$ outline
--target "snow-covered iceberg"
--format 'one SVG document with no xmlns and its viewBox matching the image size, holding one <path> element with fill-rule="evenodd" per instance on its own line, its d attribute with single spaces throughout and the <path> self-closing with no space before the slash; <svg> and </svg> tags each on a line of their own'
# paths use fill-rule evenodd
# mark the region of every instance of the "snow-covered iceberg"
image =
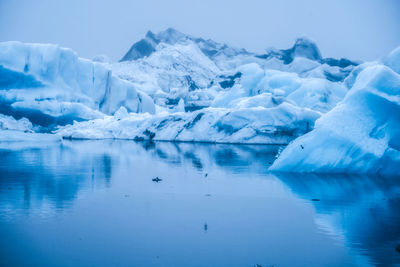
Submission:
<svg viewBox="0 0 400 267">
<path fill-rule="evenodd" d="M 400 175 L 400 78 L 399 71 L 400 47 L 391 53 L 384 61 L 388 65 L 374 64 L 364 67 L 357 77 L 353 86 L 342 102 L 315 122 L 314 130 L 305 135 L 300 137 L 287 146 L 274 163 L 270 169 L 274 171 L 297 172 L 356 173 L 367 173 Z"/>
<path fill-rule="evenodd" d="M 125 106 L 130 112 L 149 112 L 154 113 L 154 103 L 148 96 L 137 89 L 134 85 L 115 76 L 108 65 L 80 58 L 72 50 L 49 44 L 26 44 L 18 42 L 2 42 L 0 46 L 0 113 L 13 116 L 17 118 L 26 117 L 34 124 L 49 128 L 70 123 L 74 120 L 84 120 L 100 118 L 107 114 L 112 114 L 121 106 Z"/>
</svg>

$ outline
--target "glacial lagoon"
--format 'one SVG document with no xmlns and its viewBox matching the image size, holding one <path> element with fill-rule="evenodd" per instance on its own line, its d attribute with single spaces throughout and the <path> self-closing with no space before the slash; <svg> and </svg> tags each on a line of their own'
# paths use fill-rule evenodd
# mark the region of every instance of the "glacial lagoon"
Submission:
<svg viewBox="0 0 400 267">
<path fill-rule="evenodd" d="M 0 142 L 0 266 L 9 266 L 83 266 L 318 266 L 400 266 L 400 186 L 400 177 L 385 177 L 350 175 L 315 175 L 270 173 L 268 169 L 282 147 L 276 146 L 209 144 L 158 142 L 152 143 L 108 140 L 94 141 L 63 141 L 61 142 Z"/>
</svg>

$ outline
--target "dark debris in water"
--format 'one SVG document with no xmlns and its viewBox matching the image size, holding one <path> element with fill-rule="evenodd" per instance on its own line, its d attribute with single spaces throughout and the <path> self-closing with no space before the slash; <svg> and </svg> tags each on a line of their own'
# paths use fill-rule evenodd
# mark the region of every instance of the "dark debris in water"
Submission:
<svg viewBox="0 0 400 267">
<path fill-rule="evenodd" d="M 400 245 L 399 243 L 396 247 L 396 250 L 399 254 L 400 252 Z"/>
<path fill-rule="evenodd" d="M 158 176 L 154 178 L 153 177 L 152 181 L 158 183 L 162 181 L 163 180 L 158 177 Z"/>
<path fill-rule="evenodd" d="M 314 198 L 310 200 L 314 201 L 320 201 L 320 199 L 316 198 Z"/>
</svg>

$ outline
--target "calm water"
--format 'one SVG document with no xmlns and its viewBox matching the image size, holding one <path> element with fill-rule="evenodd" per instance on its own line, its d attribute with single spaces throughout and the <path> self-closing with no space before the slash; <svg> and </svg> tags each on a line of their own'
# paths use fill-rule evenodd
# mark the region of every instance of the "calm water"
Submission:
<svg viewBox="0 0 400 267">
<path fill-rule="evenodd" d="M 400 178 L 353 176 L 275 175 L 266 171 L 280 147 L 160 143 L 150 144 L 125 141 L 64 141 L 60 143 L 0 143 L 0 266 L 257 266 L 351 266 L 400 266 L 400 253 L 395 250 L 400 243 Z M 151 180 L 156 177 L 163 180 L 157 183 Z"/>
</svg>

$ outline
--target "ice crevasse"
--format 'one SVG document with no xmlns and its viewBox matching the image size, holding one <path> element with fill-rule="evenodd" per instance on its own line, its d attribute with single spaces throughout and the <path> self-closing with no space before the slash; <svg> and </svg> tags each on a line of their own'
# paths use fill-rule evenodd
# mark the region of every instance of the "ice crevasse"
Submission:
<svg viewBox="0 0 400 267">
<path fill-rule="evenodd" d="M 360 72 L 352 88 L 341 103 L 330 111 L 322 116 L 316 121 L 314 130 L 298 138 L 287 146 L 270 168 L 270 170 L 288 172 L 355 173 L 366 173 L 388 175 L 400 175 L 400 169 L 400 47 L 391 52 L 382 64 L 370 65 Z"/>
<path fill-rule="evenodd" d="M 128 82 L 120 79 L 115 76 L 108 65 L 80 58 L 72 50 L 49 44 L 27 44 L 19 42 L 2 42 L 0 46 L 0 113 L 18 118 L 26 117 L 33 123 L 45 127 L 68 124 L 75 120 L 84 120 L 100 118 L 107 114 L 112 114 L 122 105 L 132 112 L 147 112 L 154 113 L 155 108 L 152 99 Z"/>
</svg>

